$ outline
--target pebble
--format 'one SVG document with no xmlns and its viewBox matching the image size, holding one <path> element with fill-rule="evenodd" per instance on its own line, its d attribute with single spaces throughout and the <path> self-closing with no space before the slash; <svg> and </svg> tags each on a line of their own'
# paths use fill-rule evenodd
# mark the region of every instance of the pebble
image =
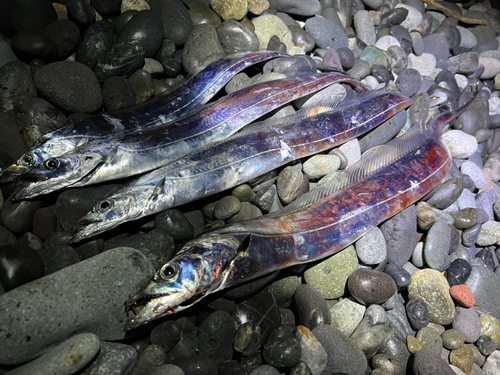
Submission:
<svg viewBox="0 0 500 375">
<path fill-rule="evenodd" d="M 388 341 L 389 337 L 393 334 L 393 328 L 383 307 L 376 305 L 370 305 L 367 309 L 363 319 L 349 338 L 364 352 L 368 360 L 373 357 L 384 343 Z"/>
<path fill-rule="evenodd" d="M 406 17 L 400 24 L 401 26 L 410 31 L 415 30 L 422 20 L 422 14 L 413 7 L 405 4 L 397 4 L 394 9 L 403 8 L 409 11 Z"/>
<path fill-rule="evenodd" d="M 429 350 L 424 349 L 415 353 L 412 367 L 415 374 L 422 375 L 438 374 L 447 375 L 457 375 L 451 368 L 446 361 L 433 352 Z"/>
<path fill-rule="evenodd" d="M 185 44 L 182 53 L 182 65 L 187 72 L 191 74 L 195 74 L 211 63 L 221 58 L 226 54 L 221 44 L 218 39 L 215 27 L 208 24 L 201 24 L 193 27 Z"/>
<path fill-rule="evenodd" d="M 322 17 L 315 16 L 306 20 L 305 29 L 314 39 L 317 45 L 321 48 L 327 49 L 329 48 L 337 50 L 340 48 L 348 48 L 348 41 L 347 36 L 344 30 L 334 22 Z"/>
<path fill-rule="evenodd" d="M 126 373 L 135 363 L 137 359 L 137 353 L 135 349 L 129 345 L 112 342 L 100 341 L 100 349 L 98 355 L 92 362 L 89 367 L 86 368 L 82 375 L 102 375 L 106 374 L 115 375 L 120 375 Z"/>
<path fill-rule="evenodd" d="M 433 224 L 428 233 L 424 248 L 424 258 L 427 265 L 432 268 L 441 271 L 443 271 L 449 267 L 450 261 L 448 254 L 451 246 L 451 228 L 448 224 L 441 220 L 439 220 Z"/>
<path fill-rule="evenodd" d="M 181 46 L 185 44 L 193 27 L 190 15 L 183 3 L 179 0 L 153 0 L 148 1 L 151 11 L 159 17 L 162 22 L 163 28 L 164 38 L 167 38 L 173 41 L 177 46 Z"/>
<path fill-rule="evenodd" d="M 476 209 L 477 207 L 474 194 L 469 190 L 468 189 L 464 189 L 457 201 L 458 209 L 461 210 L 468 208 L 472 208 Z"/>
<path fill-rule="evenodd" d="M 134 104 L 136 100 L 136 95 L 133 87 L 129 80 L 124 77 L 111 77 L 104 81 L 102 90 L 103 92 L 103 101 L 105 109 L 109 111 L 117 110 L 121 108 L 128 107 Z"/>
<path fill-rule="evenodd" d="M 198 350 L 200 355 L 213 358 L 218 362 L 228 361 L 232 358 L 233 352 L 233 342 L 237 327 L 234 318 L 228 313 L 222 310 L 218 310 L 211 313 L 201 324 L 198 331 Z"/>
<path fill-rule="evenodd" d="M 461 305 L 465 307 L 473 307 L 475 304 L 475 298 L 474 296 L 467 285 L 455 285 L 450 288 L 450 293 L 451 297 Z"/>
<path fill-rule="evenodd" d="M 475 342 L 480 353 L 485 356 L 488 356 L 494 352 L 497 346 L 497 344 L 495 340 L 490 337 L 486 335 L 480 335 L 478 339 Z"/>
<path fill-rule="evenodd" d="M 240 23 L 233 20 L 229 20 L 221 23 L 216 30 L 218 38 L 226 53 L 231 53 L 235 51 L 255 51 L 259 49 L 259 41 L 256 34 Z"/>
<path fill-rule="evenodd" d="M 125 337 L 123 326 L 128 317 L 122 303 L 143 286 L 154 273 L 154 269 L 144 255 L 134 249 L 126 248 L 117 248 L 71 266 L 5 293 L 0 298 L 0 308 L 1 322 L 6 323 L 0 328 L 10 336 L 5 339 L 6 346 L 0 355 L 0 362 L 6 364 L 16 364 L 28 361 L 46 352 L 48 346 L 62 341 L 75 332 L 86 332 L 95 333 L 103 340 L 117 340 Z M 66 320 L 69 315 L 75 317 L 70 321 Z M 76 294 L 80 295 L 78 299 L 72 298 Z M 6 306 L 17 306 L 12 309 Z M 38 306 L 33 310 L 31 306 Z M 31 338 L 28 342 L 25 337 Z M 22 316 L 22 321 L 17 319 Z"/>
<path fill-rule="evenodd" d="M 327 366 L 321 375 L 332 375 L 336 373 L 347 373 L 355 375 L 361 375 L 365 373 L 367 362 L 365 355 L 348 337 L 331 325 L 324 324 L 316 327 L 312 330 L 313 333 L 326 351 L 328 355 Z"/>
<path fill-rule="evenodd" d="M 392 277 L 396 284 L 398 291 L 406 288 L 411 282 L 411 276 L 403 267 L 390 263 L 384 267 L 384 272 L 388 274 Z"/>
<path fill-rule="evenodd" d="M 449 148 L 453 158 L 464 159 L 468 158 L 472 155 L 477 151 L 478 145 L 476 138 L 459 130 L 451 130 L 444 133 L 443 138 L 446 142 Z"/>
<path fill-rule="evenodd" d="M 450 286 L 460 285 L 461 284 L 465 284 L 471 273 L 472 268 L 467 260 L 461 259 L 454 259 L 451 263 L 448 269 L 446 270 L 447 274 L 447 280 Z"/>
<path fill-rule="evenodd" d="M 477 311 L 472 308 L 465 308 L 457 306 L 456 309 L 456 316 L 452 324 L 453 328 L 457 329 L 463 333 L 465 342 L 469 343 L 473 343 L 477 341 L 480 337 L 481 333 L 481 322 Z"/>
<path fill-rule="evenodd" d="M 302 352 L 299 340 L 294 337 L 280 337 L 268 340 L 263 349 L 263 356 L 267 363 L 277 368 L 290 367 L 296 365 L 300 360 Z"/>
<path fill-rule="evenodd" d="M 181 337 L 181 327 L 174 321 L 165 321 L 152 329 L 149 340 L 151 344 L 157 345 L 161 347 L 166 352 L 170 352 L 177 343 Z"/>
<path fill-rule="evenodd" d="M 497 349 L 500 341 L 500 321 L 495 317 L 485 313 L 480 315 L 481 327 L 481 335 L 486 335 L 495 340 L 497 344 Z"/>
<path fill-rule="evenodd" d="M 463 347 L 451 351 L 450 356 L 450 363 L 455 366 L 462 370 L 466 374 L 470 374 L 472 370 L 474 355 L 473 351 L 470 347 L 463 346 Z"/>
<path fill-rule="evenodd" d="M 98 61 L 94 69 L 95 73 L 99 81 L 104 81 L 113 76 L 130 76 L 138 69 L 143 67 L 145 62 L 144 60 L 145 54 L 141 44 L 138 40 L 133 39 L 128 41 L 114 44 L 112 48 L 108 50 L 104 56 Z"/>
<path fill-rule="evenodd" d="M 348 298 L 344 298 L 330 307 L 331 325 L 333 326 L 349 337 L 352 334 L 363 318 L 366 310 L 365 306 L 354 301 Z"/>
<path fill-rule="evenodd" d="M 384 51 L 386 51 L 392 46 L 396 46 L 401 47 L 401 46 L 399 42 L 395 37 L 388 35 L 380 37 L 376 42 L 374 46 Z"/>
<path fill-rule="evenodd" d="M 379 304 L 388 300 L 394 293 L 396 289 L 396 285 L 392 277 L 385 273 L 368 269 L 358 269 L 352 273 L 349 277 L 347 286 L 352 296 L 361 303 L 366 304 Z"/>
<path fill-rule="evenodd" d="M 293 41 L 292 35 L 290 31 L 284 22 L 278 17 L 274 15 L 269 14 L 265 14 L 251 20 L 255 27 L 255 33 L 259 41 L 259 50 L 266 50 L 269 42 L 272 36 L 276 35 L 282 43 L 284 43 L 288 51 L 294 46 Z"/>
<path fill-rule="evenodd" d="M 465 338 L 464 334 L 459 330 L 454 328 L 452 329 L 447 329 L 441 336 L 443 341 L 443 345 L 445 349 L 451 350 L 455 350 L 460 348 L 464 346 Z"/>
<path fill-rule="evenodd" d="M 247 13 L 248 9 L 248 0 L 230 0 L 232 1 L 224 0 L 211 0 L 210 2 L 213 9 L 224 21 L 229 20 L 240 20 L 244 18 Z"/>
<path fill-rule="evenodd" d="M 455 227 L 459 229 L 467 229 L 472 227 L 477 224 L 478 220 L 478 214 L 476 208 L 465 208 L 455 214 L 453 213 L 449 214 L 453 217 Z"/>
<path fill-rule="evenodd" d="M 485 178 L 482 169 L 474 163 L 470 161 L 466 161 L 461 165 L 460 169 L 462 173 L 470 176 L 474 183 L 477 189 L 481 189 L 484 188 L 485 184 Z"/>
<path fill-rule="evenodd" d="M 420 297 L 415 295 L 410 297 L 406 306 L 406 313 L 410 324 L 413 329 L 417 331 L 427 326 L 429 322 L 429 316 L 426 302 Z"/>
<path fill-rule="evenodd" d="M 490 246 L 496 244 L 500 239 L 500 222 L 494 221 L 488 221 L 483 223 L 478 237 L 475 243 L 479 246 Z"/>
<path fill-rule="evenodd" d="M 312 286 L 326 299 L 333 299 L 341 297 L 344 293 L 346 284 L 349 277 L 352 273 L 358 269 L 358 262 L 354 246 L 351 245 L 340 252 L 330 257 L 307 269 L 304 273 L 304 279 L 308 284 Z"/>
<path fill-rule="evenodd" d="M 489 355 L 485 362 L 485 363 L 482 368 L 483 374 L 496 374 L 499 372 L 500 366 L 500 352 L 499 350 L 495 350 L 491 355 Z"/>
<path fill-rule="evenodd" d="M 320 1 L 316 0 L 298 1 L 296 0 L 269 0 L 270 8 L 275 9 L 279 11 L 297 15 L 306 16 L 311 16 L 317 13 L 320 9 Z"/>
<path fill-rule="evenodd" d="M 327 305 L 323 297 L 313 286 L 306 284 L 301 284 L 296 289 L 294 295 L 294 304 L 296 308 L 299 320 L 301 324 L 312 330 L 319 325 L 326 324 L 331 324 L 331 316 Z"/>
<path fill-rule="evenodd" d="M 441 333 L 443 332 L 439 332 L 431 326 L 427 326 L 418 331 L 416 337 L 421 343 L 424 348 L 432 351 L 438 355 L 441 355 L 443 348 Z M 444 327 L 443 330 L 444 332 Z"/>
<path fill-rule="evenodd" d="M 375 28 L 374 27 L 373 18 L 370 12 L 365 10 L 361 10 L 354 13 L 353 19 L 354 27 L 357 33 L 357 37 L 367 45 L 371 45 L 375 44 L 376 40 Z"/>
<path fill-rule="evenodd" d="M 241 207 L 241 203 L 237 197 L 233 196 L 226 196 L 216 202 L 213 214 L 216 219 L 225 220 L 236 214 L 240 211 Z"/>
<path fill-rule="evenodd" d="M 93 69 L 95 68 L 96 64 L 104 58 L 108 50 L 113 46 L 115 38 L 115 31 L 113 25 L 106 21 L 102 20 L 94 23 L 87 28 L 83 34 L 76 48 L 75 55 L 75 60 L 84 64 Z"/>
<path fill-rule="evenodd" d="M 380 228 L 386 240 L 388 256 L 389 262 L 401 266 L 410 259 L 417 241 L 417 231 L 416 233 L 417 222 L 416 207 L 413 205 L 406 208 L 381 225 Z"/>
<path fill-rule="evenodd" d="M 276 182 L 277 190 L 278 195 L 283 203 L 288 204 L 295 200 L 298 197 L 305 193 L 309 190 L 309 181 L 307 177 L 303 174 L 301 170 L 292 166 L 286 166 L 280 173 Z M 311 157 L 306 163 L 312 159 Z M 320 156 L 319 154 L 314 156 Z"/>
<path fill-rule="evenodd" d="M 310 158 L 306 160 L 303 166 L 304 173 L 312 179 L 320 178 L 331 172 L 339 169 L 340 165 L 340 158 L 335 155 L 330 155 L 323 154 L 319 155 L 315 155 Z"/>
<path fill-rule="evenodd" d="M 241 207 L 238 213 L 228 219 L 227 220 L 228 225 L 229 224 L 241 222 L 247 220 L 249 220 L 262 216 L 262 211 L 256 206 L 250 203 L 246 202 L 241 202 Z"/>
<path fill-rule="evenodd" d="M 261 338 L 260 331 L 259 327 L 254 325 L 250 323 L 244 323 L 237 328 L 234 339 L 234 349 L 245 356 L 253 356 L 257 354 L 260 349 L 261 345 Z"/>
<path fill-rule="evenodd" d="M 422 80 L 420 74 L 417 70 L 410 68 L 406 68 L 399 72 L 398 78 L 396 80 L 396 87 L 400 90 L 402 94 L 411 97 L 417 93 L 421 85 Z"/>
<path fill-rule="evenodd" d="M 76 373 L 90 363 L 96 356 L 100 348 L 99 338 L 94 333 L 82 333 L 73 336 L 50 350 L 38 358 L 30 362 L 11 371 L 12 375 L 27 375 L 36 373 L 41 375 L 64 374 L 71 374 Z"/>
<path fill-rule="evenodd" d="M 500 309 L 499 305 L 500 301 L 499 295 L 496 292 L 500 286 L 500 280 L 496 274 L 490 268 L 483 265 L 473 266 L 470 275 L 466 282 L 466 284 L 470 289 L 476 299 L 476 303 L 475 307 L 478 311 L 492 315 L 498 319 L 500 316 Z"/>
<path fill-rule="evenodd" d="M 387 249 L 385 239 L 382 233 L 377 226 L 355 242 L 355 248 L 357 256 L 361 263 L 368 265 L 375 265 L 380 263 L 387 258 Z"/>
<path fill-rule="evenodd" d="M 420 297 L 426 302 L 429 314 L 430 322 L 447 325 L 451 323 L 455 317 L 455 306 L 449 294 L 449 286 L 446 279 L 444 277 L 439 271 L 431 269 L 423 269 L 416 272 L 412 276 L 412 282 L 407 289 L 410 297 L 415 295 Z"/>
<path fill-rule="evenodd" d="M 280 375 L 280 372 L 275 368 L 269 365 L 259 365 L 252 370 L 249 375 Z"/>
<path fill-rule="evenodd" d="M 419 56 L 410 53 L 408 56 L 408 68 L 412 68 L 418 71 L 421 76 L 432 76 L 433 72 L 436 67 L 436 58 L 431 54 L 427 53 L 423 53 Z"/>
<path fill-rule="evenodd" d="M 7 291 L 16 288 L 31 281 L 35 280 L 43 276 L 44 270 L 44 264 L 38 252 L 27 246 L 23 246 L 22 244 L 5 244 L 0 247 L 0 282 L 6 292 Z"/>
<path fill-rule="evenodd" d="M 294 294 L 296 289 L 300 283 L 300 279 L 296 276 L 291 276 L 283 278 L 274 281 L 270 286 L 278 306 L 286 308 L 289 307 Z"/>
</svg>

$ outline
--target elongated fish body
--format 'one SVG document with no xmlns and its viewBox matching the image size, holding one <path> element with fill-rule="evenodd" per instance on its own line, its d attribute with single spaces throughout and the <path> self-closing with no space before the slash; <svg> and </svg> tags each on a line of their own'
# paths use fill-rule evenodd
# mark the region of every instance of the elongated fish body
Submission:
<svg viewBox="0 0 500 375">
<path fill-rule="evenodd" d="M 144 305 L 141 311 L 129 321 L 127 327 L 133 328 L 158 317 L 172 314 L 187 308 L 208 294 L 289 266 L 317 260 L 333 254 L 352 243 L 373 228 L 415 202 L 435 187 L 445 176 L 451 166 L 452 160 L 448 149 L 441 137 L 443 127 L 462 113 L 470 102 L 455 111 L 436 117 L 426 129 L 416 128 L 369 153 L 347 170 L 340 179 L 330 181 L 300 198 L 298 204 L 261 218 L 231 225 L 201 236 L 187 243 L 176 256 L 156 273 L 151 281 L 128 302 L 127 306 L 132 309 Z"/>
<path fill-rule="evenodd" d="M 387 92 L 369 92 L 347 99 L 334 109 L 322 106 L 303 109 L 296 115 L 277 120 L 266 121 L 252 125 L 228 139 L 195 151 L 173 163 L 140 177 L 100 203 L 80 221 L 83 229 L 74 236 L 75 241 L 97 234 L 127 221 L 134 220 L 228 189 L 258 176 L 296 159 L 326 150 L 362 134 L 378 125 L 411 104 L 411 100 L 403 95 Z"/>
<path fill-rule="evenodd" d="M 274 58 L 289 55 L 279 52 L 269 51 L 265 52 L 244 53 L 232 55 L 211 64 L 197 74 L 186 77 L 186 79 L 166 93 L 157 96 L 142 104 L 87 118 L 75 124 L 64 127 L 42 136 L 30 151 L 22 156 L 19 160 L 0 174 L 0 184 L 12 181 L 17 177 L 51 157 L 57 157 L 89 142 L 123 134 L 128 134 L 158 127 L 173 121 L 192 112 L 206 103 L 238 72 L 254 64 Z"/>
<path fill-rule="evenodd" d="M 207 144 L 224 139 L 259 117 L 289 102 L 338 82 L 350 83 L 359 90 L 365 90 L 364 86 L 353 78 L 340 73 L 318 73 L 307 76 L 260 83 L 240 90 L 229 95 L 191 116 L 162 128 L 143 134 L 111 139 L 103 142 L 93 143 L 57 158 L 50 159 L 25 175 L 29 179 L 34 181 L 18 193 L 14 199 L 29 198 L 68 186 L 76 187 L 143 173 L 171 163 L 192 151 Z"/>
</svg>

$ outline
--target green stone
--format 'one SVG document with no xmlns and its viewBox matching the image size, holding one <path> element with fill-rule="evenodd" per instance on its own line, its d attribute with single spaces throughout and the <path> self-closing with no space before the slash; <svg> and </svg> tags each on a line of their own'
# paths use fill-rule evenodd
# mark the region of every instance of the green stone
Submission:
<svg viewBox="0 0 500 375">
<path fill-rule="evenodd" d="M 408 335 L 407 338 L 407 345 L 409 352 L 414 354 L 415 353 L 423 349 L 423 346 L 421 342 L 415 337 L 411 335 Z"/>
<path fill-rule="evenodd" d="M 439 356 L 440 356 L 442 352 L 443 346 L 442 338 L 436 330 L 432 328 L 427 326 L 418 331 L 416 337 L 421 343 L 424 348 L 430 350 L 434 352 Z"/>
<path fill-rule="evenodd" d="M 290 306 L 292 299 L 296 289 L 300 284 L 300 279 L 296 276 L 290 276 L 278 280 L 273 282 L 270 287 L 273 294 L 275 298 L 276 302 L 279 307 L 286 308 Z"/>
<path fill-rule="evenodd" d="M 342 299 L 334 305 L 330 307 L 331 321 L 331 325 L 335 327 L 349 337 L 351 335 L 362 320 L 366 310 L 366 307 L 360 304 L 349 299 Z"/>
<path fill-rule="evenodd" d="M 304 272 L 304 278 L 307 284 L 312 286 L 326 299 L 335 299 L 344 295 L 346 284 L 349 277 L 359 266 L 357 256 L 353 245 L 350 245 L 349 247 L 310 268 Z"/>
<path fill-rule="evenodd" d="M 413 295 L 421 297 L 426 302 L 429 314 L 430 322 L 446 325 L 450 324 L 454 320 L 456 312 L 454 303 L 449 293 L 450 287 L 446 279 L 439 271 L 431 269 L 424 269 L 414 273 L 412 276 L 412 281 L 408 288 L 409 297 L 413 296 Z"/>
<path fill-rule="evenodd" d="M 374 46 L 367 46 L 361 54 L 359 58 L 369 63 L 370 66 L 377 65 L 381 65 L 387 68 L 389 68 L 391 64 L 391 59 L 389 55 L 384 51 Z"/>
<path fill-rule="evenodd" d="M 465 336 L 464 335 L 460 330 L 456 329 L 447 329 L 442 335 L 443 346 L 447 349 L 450 350 L 455 350 L 461 348 L 464 344 L 465 340 Z"/>
<path fill-rule="evenodd" d="M 182 0 L 188 7 L 189 14 L 190 14 L 193 25 L 204 24 L 210 24 L 216 28 L 221 22 L 219 16 L 206 5 L 204 3 L 197 0 Z"/>
<path fill-rule="evenodd" d="M 473 350 L 465 346 L 460 347 L 462 348 L 456 349 L 451 351 L 449 359 L 451 364 L 457 367 L 461 370 L 466 374 L 470 374 L 472 370 L 473 365 L 473 361 L 474 355 Z"/>
<path fill-rule="evenodd" d="M 480 314 L 481 328 L 481 335 L 486 335 L 493 339 L 497 342 L 497 349 L 499 349 L 500 337 L 500 321 L 496 318 L 490 315 L 486 314 Z"/>
<path fill-rule="evenodd" d="M 269 14 L 265 14 L 255 18 L 251 20 L 255 27 L 255 34 L 257 35 L 259 42 L 259 50 L 266 50 L 269 42 L 272 36 L 276 35 L 286 46 L 288 51 L 294 46 L 293 38 L 291 32 L 285 23 L 278 17 L 274 15 Z"/>
</svg>

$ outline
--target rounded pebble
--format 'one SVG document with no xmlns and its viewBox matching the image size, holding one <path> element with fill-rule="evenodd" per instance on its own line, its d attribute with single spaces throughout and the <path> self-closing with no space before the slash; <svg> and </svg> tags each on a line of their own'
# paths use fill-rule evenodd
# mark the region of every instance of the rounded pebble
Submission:
<svg viewBox="0 0 500 375">
<path fill-rule="evenodd" d="M 361 303 L 366 304 L 379 304 L 388 300 L 394 293 L 396 289 L 396 285 L 392 277 L 385 273 L 368 269 L 358 269 L 351 274 L 348 280 L 348 288 L 353 297 Z"/>
</svg>

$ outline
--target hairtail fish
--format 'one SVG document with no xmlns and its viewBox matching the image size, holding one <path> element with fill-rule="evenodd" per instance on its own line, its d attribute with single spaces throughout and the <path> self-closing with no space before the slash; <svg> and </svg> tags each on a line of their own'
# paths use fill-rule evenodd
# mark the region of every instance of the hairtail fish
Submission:
<svg viewBox="0 0 500 375">
<path fill-rule="evenodd" d="M 4 170 L 0 175 L 0 183 L 7 183 L 48 159 L 62 155 L 89 142 L 122 134 L 128 134 L 161 126 L 171 122 L 194 111 L 207 102 L 238 72 L 254 64 L 274 58 L 289 55 L 279 52 L 267 51 L 263 52 L 241 53 L 232 55 L 211 64 L 195 75 L 191 75 L 166 92 L 152 98 L 145 103 L 90 117 L 72 125 L 69 125 L 42 136 L 37 141 L 30 151 L 21 156 L 15 163 Z"/>
<path fill-rule="evenodd" d="M 367 92 L 349 98 L 340 102 L 325 102 L 313 107 L 300 110 L 297 114 L 276 120 L 273 119 L 250 125 L 226 140 L 208 145 L 191 153 L 171 164 L 153 171 L 128 184 L 113 195 L 98 203 L 79 223 L 80 229 L 73 238 L 75 242 L 97 234 L 114 227 L 124 222 L 134 220 L 231 188 L 296 159 L 326 150 L 367 132 L 410 105 L 412 100 L 404 96 L 393 92 Z"/>
<path fill-rule="evenodd" d="M 149 132 L 110 139 L 100 142 L 93 142 L 64 155 L 49 159 L 21 177 L 24 181 L 32 181 L 15 196 L 15 200 L 35 197 L 41 194 L 45 194 L 68 186 L 77 187 L 139 174 L 167 165 L 194 150 L 207 144 L 227 138 L 251 122 L 282 105 L 306 95 L 320 90 L 335 83 L 343 82 L 353 85 L 357 90 L 366 91 L 365 86 L 355 79 L 341 73 L 317 73 L 305 76 L 255 84 L 230 94 L 207 106 L 193 115 L 164 127 Z"/>
<path fill-rule="evenodd" d="M 132 329 L 159 317 L 170 315 L 190 307 L 205 296 L 220 290 L 283 268 L 324 258 L 341 250 L 381 223 L 418 200 L 435 187 L 445 176 L 453 162 L 447 146 L 441 138 L 443 127 L 464 112 L 472 100 L 462 107 L 434 118 L 426 127 L 416 126 L 403 135 L 371 151 L 345 171 L 339 179 L 329 181 L 278 212 L 256 219 L 227 226 L 213 232 L 205 234 L 187 243 L 176 256 L 157 271 L 150 282 L 126 303 L 126 307 L 135 311 L 142 305 L 141 309 L 127 324 L 127 328 Z"/>
</svg>

